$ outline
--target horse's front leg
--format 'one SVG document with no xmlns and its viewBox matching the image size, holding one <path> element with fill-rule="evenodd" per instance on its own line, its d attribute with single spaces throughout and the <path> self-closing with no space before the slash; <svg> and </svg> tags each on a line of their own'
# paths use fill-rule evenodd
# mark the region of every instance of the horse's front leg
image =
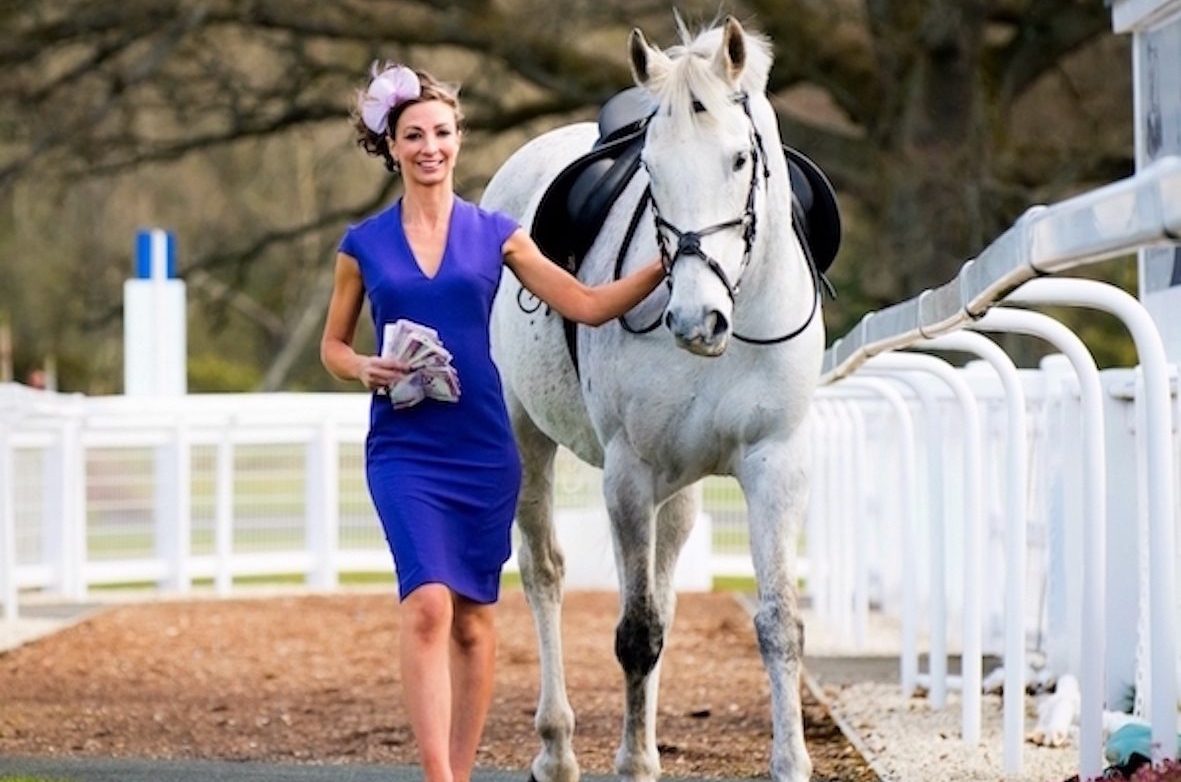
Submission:
<svg viewBox="0 0 1181 782">
<path fill-rule="evenodd" d="M 804 516 L 808 499 L 806 435 L 798 428 L 789 440 L 758 445 L 748 451 L 740 463 L 737 475 L 747 500 L 751 550 L 758 588 L 758 607 L 754 621 L 761 655 L 770 680 L 772 697 L 773 743 L 771 757 L 771 778 L 777 782 L 807 782 L 811 776 L 812 766 L 804 741 L 799 688 L 800 668 L 803 652 L 803 627 L 799 612 L 793 569 L 796 535 Z"/>
<path fill-rule="evenodd" d="M 561 628 L 562 581 L 564 574 L 564 561 L 556 540 L 553 525 L 553 473 L 556 444 L 540 431 L 510 396 L 510 408 L 523 466 L 523 477 L 517 512 L 517 522 L 521 537 L 518 558 L 524 591 L 532 612 L 538 641 L 541 675 L 539 700 L 534 724 L 542 743 L 541 750 L 531 763 L 531 778 L 540 782 L 577 782 L 580 772 L 572 747 L 574 715 L 567 696 L 562 655 Z"/>
<path fill-rule="evenodd" d="M 667 597 L 658 594 L 654 563 L 655 549 L 653 479 L 650 469 L 623 443 L 613 441 L 606 449 L 604 471 L 604 492 L 612 527 L 616 561 L 620 582 L 620 618 L 616 628 L 615 653 L 623 671 L 625 684 L 625 712 L 622 737 L 615 763 L 617 773 L 630 782 L 649 782 L 659 777 L 660 766 L 655 733 L 659 663 L 671 606 Z"/>
</svg>

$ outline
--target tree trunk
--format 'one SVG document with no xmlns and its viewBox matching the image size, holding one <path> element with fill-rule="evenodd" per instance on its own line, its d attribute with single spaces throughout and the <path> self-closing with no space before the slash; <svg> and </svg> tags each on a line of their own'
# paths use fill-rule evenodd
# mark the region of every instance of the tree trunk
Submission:
<svg viewBox="0 0 1181 782">
<path fill-rule="evenodd" d="M 878 188 L 877 235 L 883 238 L 883 262 L 865 270 L 864 285 L 869 296 L 887 302 L 901 300 L 923 289 L 944 284 L 981 245 L 983 230 L 981 184 L 985 179 L 988 155 L 981 102 L 981 51 L 985 12 L 980 0 L 913 2 L 887 2 L 870 4 L 873 22 L 877 27 L 883 113 L 876 140 L 882 153 Z"/>
</svg>

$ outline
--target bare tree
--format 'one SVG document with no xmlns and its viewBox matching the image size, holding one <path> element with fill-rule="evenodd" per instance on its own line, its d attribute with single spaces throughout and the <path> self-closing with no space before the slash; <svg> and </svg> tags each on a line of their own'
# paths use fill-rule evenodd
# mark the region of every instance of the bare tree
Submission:
<svg viewBox="0 0 1181 782">
<path fill-rule="evenodd" d="M 472 196 L 513 147 L 550 126 L 592 116 L 596 105 L 630 81 L 624 54 L 627 29 L 641 25 L 658 43 L 676 43 L 669 6 L 649 0 L 570 0 L 555 14 L 550 0 L 335 0 L 0 0 L 0 248 L 13 286 L 0 284 L 0 314 L 11 313 L 18 358 L 58 353 L 65 386 L 116 391 L 120 293 L 130 234 L 138 224 L 164 223 L 182 235 L 182 272 L 190 281 L 192 347 L 232 364 L 253 365 L 257 387 L 325 386 L 314 352 L 335 241 L 344 225 L 393 198 L 395 182 L 352 149 L 345 118 L 351 93 L 373 58 L 408 60 L 462 83 L 469 123 L 461 190 Z M 742 0 L 729 10 L 773 39 L 776 57 L 771 83 L 786 140 L 815 158 L 833 177 L 846 212 L 847 242 L 834 273 L 843 295 L 829 315 L 838 330 L 868 307 L 897 300 L 943 281 L 1030 203 L 1130 170 L 1130 122 L 1110 117 L 1130 103 L 1126 43 L 1110 36 L 1108 10 L 1096 0 Z M 716 3 L 679 3 L 687 19 L 710 21 Z M 78 351 L 81 333 L 112 348 Z M 1049 115 L 1061 128 L 1039 128 Z"/>
</svg>

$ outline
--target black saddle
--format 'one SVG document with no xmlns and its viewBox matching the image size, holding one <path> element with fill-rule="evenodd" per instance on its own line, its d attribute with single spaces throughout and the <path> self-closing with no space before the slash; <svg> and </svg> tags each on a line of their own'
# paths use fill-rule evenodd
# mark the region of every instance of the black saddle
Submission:
<svg viewBox="0 0 1181 782">
<path fill-rule="evenodd" d="M 554 179 L 541 200 L 533 221 L 532 234 L 541 251 L 572 273 L 576 272 L 602 226 L 610 209 L 639 169 L 647 123 L 656 106 L 646 91 L 639 88 L 631 88 L 615 95 L 601 108 L 598 119 L 599 137 L 590 152 L 572 162 Z"/>
<path fill-rule="evenodd" d="M 554 179 L 541 200 L 532 225 L 532 237 L 544 253 L 572 273 L 576 272 L 599 232 L 611 208 L 638 170 L 648 121 L 656 107 L 646 90 L 634 86 L 617 94 L 602 106 L 598 119 L 599 138 L 588 153 L 572 162 Z M 820 275 L 830 267 L 838 251 L 841 238 L 841 221 L 833 187 L 819 166 L 797 150 L 784 145 L 793 193 L 793 222 Z"/>
</svg>

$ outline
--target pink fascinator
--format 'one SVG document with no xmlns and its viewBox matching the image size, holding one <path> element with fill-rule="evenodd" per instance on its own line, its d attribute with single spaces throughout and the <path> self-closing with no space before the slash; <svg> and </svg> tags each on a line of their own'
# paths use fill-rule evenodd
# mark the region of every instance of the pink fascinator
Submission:
<svg viewBox="0 0 1181 782">
<path fill-rule="evenodd" d="M 385 133 L 388 128 L 388 116 L 391 110 L 403 102 L 417 98 L 421 95 L 421 85 L 417 74 L 410 68 L 400 65 L 395 65 L 377 73 L 378 64 L 374 62 L 372 79 L 361 102 L 360 113 L 365 126 L 375 133 Z"/>
</svg>

